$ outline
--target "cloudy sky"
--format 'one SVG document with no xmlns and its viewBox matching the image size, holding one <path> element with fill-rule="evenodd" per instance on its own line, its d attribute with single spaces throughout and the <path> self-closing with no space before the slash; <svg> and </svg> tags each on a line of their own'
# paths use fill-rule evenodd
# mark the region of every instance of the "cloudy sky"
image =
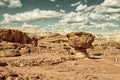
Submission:
<svg viewBox="0 0 120 80">
<path fill-rule="evenodd" d="M 79 31 L 98 32 L 108 32 L 119 31 L 120 29 L 120 0 L 0 0 L 0 25 L 1 27 L 6 26 L 28 27 L 37 27 L 41 29 L 52 30 L 60 30 Z"/>
</svg>

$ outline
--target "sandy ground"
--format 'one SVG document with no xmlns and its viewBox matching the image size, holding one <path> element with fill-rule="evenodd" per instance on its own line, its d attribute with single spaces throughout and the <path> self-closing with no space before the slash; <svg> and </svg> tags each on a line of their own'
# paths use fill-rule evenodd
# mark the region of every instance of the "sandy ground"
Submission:
<svg viewBox="0 0 120 80">
<path fill-rule="evenodd" d="M 15 72 L 19 74 L 23 74 L 21 76 L 23 77 L 24 75 L 24 80 L 27 80 L 27 77 L 29 77 L 29 80 L 120 80 L 120 58 L 117 60 L 112 58 L 106 57 L 108 58 L 94 59 L 86 59 L 88 58 L 82 59 L 77 59 L 73 60 L 71 59 L 60 61 L 58 60 L 58 56 L 53 56 L 55 54 L 46 56 L 45 55 L 41 57 L 41 55 L 35 54 L 37 55 L 31 54 L 29 55 L 19 57 L 15 58 L 17 57 L 6 58 L 2 59 L 2 57 L 0 60 L 5 60 L 7 61 L 12 60 L 12 62 L 16 62 L 16 65 L 15 63 L 9 66 L 6 66 L 6 68 L 8 68 Z M 58 61 L 53 63 L 46 60 L 42 63 L 41 61 L 43 61 L 43 58 L 46 59 L 44 58 L 49 59 L 47 58 L 55 60 L 56 57 Z M 31 62 L 25 65 L 24 66 L 21 62 L 20 65 L 17 65 L 17 61 L 18 62 L 21 61 L 24 63 L 27 61 Z M 39 61 L 35 63 L 32 63 L 36 61 Z M 68 55 L 67 57 L 69 57 Z"/>
</svg>

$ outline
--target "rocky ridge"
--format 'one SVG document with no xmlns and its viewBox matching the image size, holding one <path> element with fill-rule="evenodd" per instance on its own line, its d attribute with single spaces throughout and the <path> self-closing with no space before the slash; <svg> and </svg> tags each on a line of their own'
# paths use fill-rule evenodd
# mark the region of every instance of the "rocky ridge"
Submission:
<svg viewBox="0 0 120 80">
<path fill-rule="evenodd" d="M 43 34 L 39 33 L 41 35 L 37 35 L 23 31 L 18 30 L 14 29 L 0 29 L 0 80 L 119 80 L 120 78 L 118 76 L 120 75 L 119 68 L 119 63 L 120 65 L 119 58 L 119 54 L 120 50 L 119 45 L 120 47 L 119 42 L 112 41 L 112 42 L 107 40 L 107 43 L 105 38 L 101 37 L 102 38 L 95 38 L 96 36 L 89 33 L 83 32 L 71 32 L 66 34 L 62 34 L 55 32 L 56 33 L 50 32 L 44 32 Z M 104 59 L 98 59 L 93 60 L 89 59 L 83 59 L 86 57 L 90 58 L 89 57 L 92 56 L 96 56 Z M 108 57 L 105 60 L 104 57 Z M 116 76 L 115 75 L 111 74 L 112 73 L 116 74 Z M 114 56 L 116 56 L 117 54 L 117 57 L 113 57 Z M 112 57 L 110 57 L 108 56 L 112 56 Z M 110 70 L 115 70 L 113 71 Z"/>
</svg>

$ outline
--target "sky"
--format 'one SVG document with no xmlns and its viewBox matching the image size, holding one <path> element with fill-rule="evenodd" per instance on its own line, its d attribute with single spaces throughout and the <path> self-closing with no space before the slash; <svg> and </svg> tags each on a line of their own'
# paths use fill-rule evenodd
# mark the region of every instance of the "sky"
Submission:
<svg viewBox="0 0 120 80">
<path fill-rule="evenodd" d="M 47 30 L 57 30 L 76 31 L 84 31 L 91 32 L 104 33 L 120 31 L 120 0 L 0 0 L 0 27 L 36 27 L 40 29 Z"/>
</svg>

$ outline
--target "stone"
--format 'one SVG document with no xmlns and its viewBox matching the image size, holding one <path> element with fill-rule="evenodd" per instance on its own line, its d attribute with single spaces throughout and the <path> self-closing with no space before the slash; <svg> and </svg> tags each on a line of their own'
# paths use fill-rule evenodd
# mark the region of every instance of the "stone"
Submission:
<svg viewBox="0 0 120 80">
<path fill-rule="evenodd" d="M 8 63 L 4 61 L 0 61 L 0 65 L 1 67 L 9 65 L 8 64 Z"/>
<path fill-rule="evenodd" d="M 0 51 L 0 57 L 11 57 L 20 56 L 20 55 L 19 51 L 12 49 L 8 49 L 10 50 L 4 50 Z"/>
<path fill-rule="evenodd" d="M 79 58 L 83 58 L 88 57 L 89 58 L 90 57 L 86 49 L 90 48 L 91 46 L 92 48 L 92 42 L 93 42 L 95 37 L 91 34 L 90 33 L 80 32 L 73 32 L 69 33 L 66 35 L 68 38 L 69 43 L 68 41 L 70 47 L 71 46 L 73 49 L 74 47 L 74 52 L 76 57 Z"/>
<path fill-rule="evenodd" d="M 13 77 L 9 76 L 5 79 L 8 80 L 19 80 L 18 77 Z"/>
<path fill-rule="evenodd" d="M 18 76 L 19 75 L 11 70 L 11 69 L 3 67 L 1 68 L 0 66 L 0 80 L 18 80 L 17 76 L 18 78 Z"/>
<path fill-rule="evenodd" d="M 95 37 L 91 34 L 90 33 L 80 32 L 72 32 L 70 33 L 69 33 L 65 36 L 67 36 L 69 41 L 69 45 L 73 47 L 74 48 L 82 48 L 86 49 L 92 47 L 92 42 L 93 42 Z"/>
<path fill-rule="evenodd" d="M 22 48 L 19 50 L 19 51 L 21 55 L 28 53 L 30 53 L 30 48 L 26 47 Z"/>
<path fill-rule="evenodd" d="M 17 43 L 27 44 L 32 43 L 32 40 L 31 39 L 27 34 L 17 30 L 5 29 L 0 29 L 0 39 L 5 41 Z"/>
</svg>

